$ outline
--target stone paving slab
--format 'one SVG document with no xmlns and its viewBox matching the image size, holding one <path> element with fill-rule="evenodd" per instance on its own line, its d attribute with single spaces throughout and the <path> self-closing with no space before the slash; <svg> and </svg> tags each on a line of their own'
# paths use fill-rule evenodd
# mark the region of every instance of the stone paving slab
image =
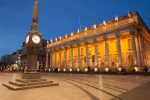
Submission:
<svg viewBox="0 0 150 100">
<path fill-rule="evenodd" d="M 66 74 L 58 74 L 42 73 L 42 77 L 45 79 L 52 80 L 61 84 L 57 87 L 51 87 L 39 88 L 27 90 L 15 91 L 11 91 L 5 87 L 1 85 L 0 86 L 0 100 L 30 100 L 34 99 L 39 100 L 100 100 L 118 100 L 115 98 L 120 97 L 117 99 L 122 100 L 149 100 L 150 96 L 150 77 L 148 76 L 135 76 L 129 75 L 125 76 L 119 75 L 120 76 L 114 75 L 94 75 Z M 0 84 L 6 83 L 6 82 L 10 81 L 14 81 L 14 79 L 19 78 L 20 73 L 0 73 Z M 92 85 L 94 88 L 88 86 L 77 82 L 70 81 L 71 83 L 64 81 L 63 77 L 79 81 L 79 82 L 83 82 L 87 84 Z M 111 94 L 115 95 L 115 97 L 114 98 Z M 100 89 L 94 89 L 96 88 Z M 117 90 L 118 92 L 115 91 Z"/>
</svg>

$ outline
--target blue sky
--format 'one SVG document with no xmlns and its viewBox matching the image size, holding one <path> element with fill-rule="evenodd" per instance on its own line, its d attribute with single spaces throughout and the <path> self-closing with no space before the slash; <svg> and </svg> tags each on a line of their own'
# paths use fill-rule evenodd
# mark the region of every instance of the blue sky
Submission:
<svg viewBox="0 0 150 100">
<path fill-rule="evenodd" d="M 116 16 L 120 16 L 125 15 L 130 11 L 138 11 L 148 26 L 150 27 L 150 0 L 39 0 L 40 13 L 39 28 L 40 33 L 42 34 L 44 38 L 50 40 L 63 35 L 76 31 L 79 27 L 79 18 L 80 16 L 81 24 L 82 28 L 90 26 L 101 23 L 104 20 L 110 20 L 114 18 Z M 4 54 L 11 53 L 16 50 L 20 48 L 21 48 L 22 43 L 25 39 L 26 33 L 30 30 L 32 14 L 34 0 L 0 0 L 0 56 Z"/>
</svg>

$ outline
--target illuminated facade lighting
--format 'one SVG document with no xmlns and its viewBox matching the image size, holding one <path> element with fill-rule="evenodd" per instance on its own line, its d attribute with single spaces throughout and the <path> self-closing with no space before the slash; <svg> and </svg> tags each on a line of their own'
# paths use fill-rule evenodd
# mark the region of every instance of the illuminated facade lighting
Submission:
<svg viewBox="0 0 150 100">
<path fill-rule="evenodd" d="M 52 61 L 48 61 L 48 56 L 46 59 L 46 64 L 51 63 L 52 67 L 53 68 L 57 68 L 56 62 L 59 62 L 60 60 L 65 61 L 60 63 L 62 63 L 62 67 L 67 69 L 68 72 L 70 70 L 66 68 L 68 68 L 77 69 L 75 68 L 81 66 L 79 67 L 85 71 L 85 65 L 90 66 L 95 66 L 98 68 L 102 67 L 105 69 L 102 71 L 107 71 L 111 70 L 113 71 L 117 71 L 122 70 L 118 67 L 129 66 L 134 66 L 136 65 L 141 67 L 144 66 L 150 66 L 150 55 L 149 57 L 150 51 L 150 44 L 149 46 L 150 40 L 150 34 L 147 28 L 148 27 L 143 26 L 143 25 L 141 20 L 139 16 L 140 15 L 135 12 L 133 13 L 129 13 L 133 16 L 127 16 L 116 17 L 115 20 L 119 18 L 118 22 L 114 21 L 114 19 L 106 23 L 104 20 L 101 24 L 95 25 L 93 25 L 93 27 L 88 28 L 86 33 L 84 30 L 78 30 L 79 34 L 74 34 L 73 36 L 69 35 L 68 36 L 66 35 L 60 43 L 59 41 L 52 43 L 48 44 L 46 50 L 47 56 L 49 53 L 52 58 Z M 140 46 L 140 44 L 144 44 L 144 48 L 148 48 L 147 49 L 143 49 L 143 54 L 140 52 L 136 52 Z M 130 70 L 134 68 L 129 67 L 125 67 L 126 71 L 132 71 Z M 135 56 L 136 54 L 139 55 L 146 55 L 146 57 L 143 57 Z M 53 52 L 55 51 L 54 47 L 57 47 L 57 52 Z M 115 67 L 109 62 L 111 62 L 117 67 Z M 137 28 L 144 29 L 142 30 L 137 30 Z M 137 48 L 133 48 L 132 46 L 137 46 Z M 80 64 L 78 64 L 79 59 L 80 60 L 81 60 Z M 137 24 L 136 20 L 141 23 Z M 95 40 L 96 42 L 99 45 L 95 45 Z M 107 25 L 109 27 L 103 26 L 107 24 Z M 126 54 L 128 55 L 122 55 L 122 53 Z M 72 54 L 71 55 L 71 50 L 73 50 Z M 143 63 L 148 62 L 146 65 Z M 59 54 L 62 54 L 60 58 Z M 140 31 L 143 33 L 141 34 L 140 35 Z M 129 27 L 133 27 L 134 28 L 129 28 Z M 130 17 L 132 17 L 132 21 Z M 79 53 L 80 51 L 80 55 L 78 55 Z M 105 67 L 109 66 L 109 68 Z M 137 41 L 138 38 L 138 43 Z M 113 52 L 115 51 L 116 53 Z M 126 59 L 129 58 L 131 59 Z M 64 62 L 66 63 L 65 65 Z M 67 63 L 67 67 L 66 66 Z"/>
<path fill-rule="evenodd" d="M 64 67 L 63 71 L 65 72 L 66 70 Z"/>
<path fill-rule="evenodd" d="M 72 70 L 74 69 L 70 68 L 70 72 L 74 71 Z"/>
<path fill-rule="evenodd" d="M 94 68 L 94 71 L 97 72 L 98 72 L 98 68 Z"/>
<path fill-rule="evenodd" d="M 60 72 L 60 68 L 58 68 L 58 72 Z"/>
<path fill-rule="evenodd" d="M 51 71 L 50 67 L 49 69 L 49 73 Z"/>
<path fill-rule="evenodd" d="M 61 41 L 61 36 L 59 38 Z"/>
<path fill-rule="evenodd" d="M 85 68 L 84 71 L 87 72 L 88 72 L 88 68 Z"/>
<path fill-rule="evenodd" d="M 138 67 L 134 67 L 135 72 L 138 72 L 139 70 L 139 68 Z"/>
<path fill-rule="evenodd" d="M 77 68 L 77 72 L 81 71 L 79 70 L 81 69 Z"/>
<path fill-rule="evenodd" d="M 110 70 L 107 66 L 105 69 L 106 73 L 107 72 Z"/>
<path fill-rule="evenodd" d="M 52 42 L 53 42 L 52 38 L 51 41 Z"/>
<path fill-rule="evenodd" d="M 122 68 L 120 67 L 118 67 L 118 71 L 121 72 L 122 70 Z"/>
</svg>

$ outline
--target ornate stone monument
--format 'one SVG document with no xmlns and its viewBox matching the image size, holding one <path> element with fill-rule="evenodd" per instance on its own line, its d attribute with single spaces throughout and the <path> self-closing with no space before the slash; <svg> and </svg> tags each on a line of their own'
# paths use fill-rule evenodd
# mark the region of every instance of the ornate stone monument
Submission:
<svg viewBox="0 0 150 100">
<path fill-rule="evenodd" d="M 39 73 L 37 73 L 37 63 L 39 50 L 41 47 L 42 41 L 42 37 L 40 33 L 38 31 L 38 0 L 35 0 L 34 8 L 33 13 L 32 22 L 31 31 L 27 34 L 25 42 L 25 45 L 24 45 L 27 50 L 27 72 L 25 72 L 22 76 L 23 79 L 39 79 L 40 77 Z"/>
<path fill-rule="evenodd" d="M 39 72 L 38 74 L 38 69 L 37 65 L 39 49 L 41 48 L 42 42 L 42 36 L 38 31 L 38 14 L 39 16 L 38 11 L 38 0 L 35 0 L 34 3 L 34 7 L 32 21 L 31 31 L 27 34 L 24 47 L 27 49 L 27 69 L 22 75 L 21 79 L 17 79 L 13 82 L 9 82 L 9 84 L 3 84 L 3 86 L 5 86 L 10 89 L 13 90 L 20 90 L 34 88 L 44 87 L 51 86 L 56 86 L 60 85 L 57 83 L 53 83 L 53 81 L 48 81 L 45 79 L 41 79 L 41 76 Z"/>
</svg>

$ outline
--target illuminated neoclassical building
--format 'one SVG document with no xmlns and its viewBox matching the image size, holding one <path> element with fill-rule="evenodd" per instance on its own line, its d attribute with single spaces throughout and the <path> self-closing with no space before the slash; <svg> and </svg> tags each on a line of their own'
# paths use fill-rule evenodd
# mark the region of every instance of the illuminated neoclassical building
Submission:
<svg viewBox="0 0 150 100">
<path fill-rule="evenodd" d="M 95 69 L 96 68 L 101 71 L 102 71 L 107 68 L 112 69 L 110 70 L 114 71 L 119 68 L 123 68 L 129 71 L 132 69 L 137 68 L 139 69 L 144 67 L 145 66 L 150 66 L 150 32 L 148 28 L 140 16 L 137 12 L 128 13 L 128 14 L 129 15 L 120 17 L 115 17 L 115 19 L 108 21 L 103 21 L 103 23 L 102 24 L 94 25 L 91 27 L 72 33 L 68 35 L 62 36 L 53 40 L 47 44 L 47 50 L 46 48 L 47 53 L 46 60 L 46 67 L 52 69 L 57 69 L 67 71 L 80 70 L 84 70 L 87 68 Z"/>
</svg>

